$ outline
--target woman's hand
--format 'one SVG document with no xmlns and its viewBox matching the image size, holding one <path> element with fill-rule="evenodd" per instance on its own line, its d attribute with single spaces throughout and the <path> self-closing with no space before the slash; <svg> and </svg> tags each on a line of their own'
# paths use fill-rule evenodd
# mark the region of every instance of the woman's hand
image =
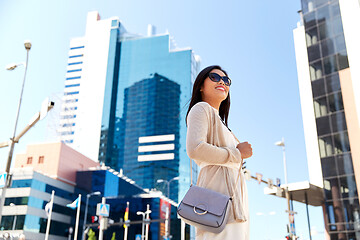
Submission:
<svg viewBox="0 0 360 240">
<path fill-rule="evenodd" d="M 252 152 L 251 144 L 250 144 L 247 142 L 242 142 L 237 145 L 237 148 L 240 152 L 243 159 L 245 159 L 251 157 L 253 153 Z"/>
</svg>

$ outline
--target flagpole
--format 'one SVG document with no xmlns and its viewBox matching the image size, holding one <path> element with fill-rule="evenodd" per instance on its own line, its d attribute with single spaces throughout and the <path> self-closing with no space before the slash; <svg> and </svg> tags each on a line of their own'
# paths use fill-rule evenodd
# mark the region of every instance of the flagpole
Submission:
<svg viewBox="0 0 360 240">
<path fill-rule="evenodd" d="M 50 202 L 50 210 L 47 221 L 47 226 L 46 231 L 45 240 L 48 240 L 50 227 L 52 213 L 54 198 L 54 192 L 56 191 L 52 190 L 52 192 Z"/>
<path fill-rule="evenodd" d="M 77 240 L 78 231 L 79 219 L 80 214 L 81 198 L 81 194 L 79 194 L 78 201 L 77 213 L 76 220 L 75 231 L 74 236 L 74 240 Z"/>
<path fill-rule="evenodd" d="M 126 213 L 125 211 L 124 222 L 125 220 L 124 229 L 125 227 L 124 236 L 124 240 L 127 240 L 128 230 L 128 225 L 127 227 L 126 223 L 128 219 L 129 209 L 129 202 L 127 202 Z"/>
</svg>

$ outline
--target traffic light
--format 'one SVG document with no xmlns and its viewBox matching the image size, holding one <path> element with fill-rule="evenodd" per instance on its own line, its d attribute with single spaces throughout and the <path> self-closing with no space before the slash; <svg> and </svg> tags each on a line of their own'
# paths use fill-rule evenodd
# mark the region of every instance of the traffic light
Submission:
<svg viewBox="0 0 360 240">
<path fill-rule="evenodd" d="M 94 223 L 98 220 L 98 217 L 96 216 L 91 216 L 91 222 Z"/>
</svg>

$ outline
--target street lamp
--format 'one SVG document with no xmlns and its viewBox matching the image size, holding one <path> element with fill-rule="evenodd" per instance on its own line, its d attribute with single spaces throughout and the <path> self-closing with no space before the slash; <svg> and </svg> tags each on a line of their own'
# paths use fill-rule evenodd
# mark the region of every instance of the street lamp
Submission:
<svg viewBox="0 0 360 240">
<path fill-rule="evenodd" d="M 167 196 L 170 200 L 170 183 L 173 181 L 178 180 L 180 179 L 178 175 L 177 177 L 175 177 L 171 179 L 168 181 L 169 180 L 159 179 L 158 178 L 157 183 L 160 183 L 165 182 L 167 185 Z"/>
<path fill-rule="evenodd" d="M 285 194 L 287 201 L 287 205 L 288 211 L 287 209 L 289 221 L 289 229 L 290 235 L 293 239 L 295 236 L 295 226 L 292 224 L 294 220 L 294 213 L 296 212 L 291 211 L 290 202 L 290 198 L 288 188 L 287 169 L 286 162 L 285 145 L 284 136 L 281 141 L 276 142 L 275 145 L 278 146 L 282 147 L 283 153 L 283 163 L 284 167 L 285 185 L 286 185 L 285 190 Z"/>
<path fill-rule="evenodd" d="M 4 205 L 6 190 L 9 180 L 9 176 L 11 163 L 15 144 L 15 141 L 14 141 L 16 133 L 17 126 L 20 110 L 22 99 L 24 88 L 27 70 L 28 64 L 29 52 L 31 48 L 32 44 L 28 39 L 24 43 L 25 48 L 27 52 L 25 67 L 24 75 L 23 80 L 21 92 L 19 101 L 17 113 L 15 123 L 14 131 L 11 140 L 6 167 L 6 171 L 5 169 L 6 174 L 5 185 L 2 190 L 1 200 L 0 205 L 0 222 L 1 224 L 2 212 L 2 208 Z M 16 68 L 15 66 L 14 68 L 10 68 L 9 70 L 12 70 Z"/>
<path fill-rule="evenodd" d="M 141 239 L 145 239 L 144 232 L 145 221 L 145 217 L 152 212 L 152 211 L 148 209 L 148 210 L 144 212 L 139 211 L 138 210 L 137 215 L 142 215 L 143 219 L 142 220 L 142 233 L 141 237 L 142 235 Z"/>
<path fill-rule="evenodd" d="M 17 217 L 17 212 L 15 212 L 14 217 L 14 222 L 13 223 L 12 230 L 15 230 Z M 17 206 L 13 203 L 10 203 L 11 208 L 12 207 L 16 207 Z M 16 208 L 15 209 L 16 211 Z"/>
<path fill-rule="evenodd" d="M 85 210 L 84 219 L 83 228 L 82 239 L 85 240 L 85 227 L 87 218 L 88 206 L 88 202 L 90 197 L 93 196 L 98 195 L 96 196 L 101 195 L 101 192 L 99 191 L 95 191 L 97 192 L 93 192 L 86 195 L 86 203 Z"/>
</svg>

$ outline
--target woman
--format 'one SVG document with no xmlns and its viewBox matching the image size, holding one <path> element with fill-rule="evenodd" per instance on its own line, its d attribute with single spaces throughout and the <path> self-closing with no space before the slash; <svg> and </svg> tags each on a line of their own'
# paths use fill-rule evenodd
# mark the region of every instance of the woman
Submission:
<svg viewBox="0 0 360 240">
<path fill-rule="evenodd" d="M 192 97 L 186 117 L 187 127 L 187 137 L 186 142 L 187 154 L 201 169 L 198 177 L 197 186 L 204 187 L 231 196 L 234 194 L 227 225 L 221 233 L 217 234 L 196 229 L 196 240 L 235 240 L 233 239 L 245 240 L 249 240 L 249 218 L 247 192 L 243 170 L 240 170 L 240 178 L 237 183 L 237 178 L 239 171 L 241 161 L 252 156 L 252 150 L 251 145 L 247 142 L 239 143 L 231 132 L 227 125 L 230 106 L 230 99 L 229 90 L 231 81 L 226 72 L 219 66 L 215 65 L 203 69 L 198 75 L 194 83 Z"/>
</svg>

